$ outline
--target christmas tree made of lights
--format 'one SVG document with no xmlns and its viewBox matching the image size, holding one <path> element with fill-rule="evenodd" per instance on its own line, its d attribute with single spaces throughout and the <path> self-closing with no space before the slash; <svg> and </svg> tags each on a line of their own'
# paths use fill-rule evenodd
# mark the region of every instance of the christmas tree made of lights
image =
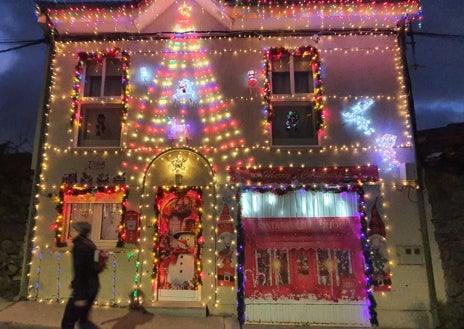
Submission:
<svg viewBox="0 0 464 329">
<path fill-rule="evenodd" d="M 144 134 L 155 138 L 145 139 L 145 143 L 153 142 L 157 146 L 170 142 L 170 146 L 182 146 L 187 145 L 198 146 L 207 151 L 214 149 L 220 152 L 231 150 L 244 145 L 245 141 L 241 136 L 237 121 L 231 114 L 228 102 L 224 100 L 208 59 L 208 53 L 202 46 L 202 41 L 195 32 L 195 27 L 191 17 L 193 8 L 185 3 L 178 8 L 179 17 L 176 21 L 173 37 L 169 40 L 159 67 L 155 72 L 155 76 L 152 84 L 148 86 L 146 95 L 140 100 L 140 108 L 143 112 L 150 110 L 150 122 L 144 122 L 146 129 Z M 152 104 L 153 95 L 157 90 L 160 96 L 156 104 Z M 140 128 L 142 120 L 138 119 L 136 128 Z M 144 145 L 150 148 L 154 145 Z"/>
</svg>

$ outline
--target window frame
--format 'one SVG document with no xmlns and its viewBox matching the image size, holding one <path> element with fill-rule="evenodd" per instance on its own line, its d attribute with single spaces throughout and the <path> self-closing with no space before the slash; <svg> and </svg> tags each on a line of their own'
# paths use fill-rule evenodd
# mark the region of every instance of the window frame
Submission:
<svg viewBox="0 0 464 329">
<path fill-rule="evenodd" d="M 83 102 L 79 105 L 79 123 L 76 128 L 74 132 L 75 140 L 75 148 L 89 148 L 96 149 L 100 148 L 109 149 L 120 149 L 122 144 L 123 121 L 124 115 L 124 105 L 120 102 L 107 102 L 103 103 L 93 101 Z M 119 134 L 117 145 L 111 145 L 111 141 L 115 141 L 117 139 L 93 139 L 84 137 L 86 134 L 84 130 L 87 130 L 87 122 L 86 118 L 90 115 L 84 112 L 91 111 L 98 111 L 102 112 L 111 107 L 115 108 L 112 112 L 116 112 L 116 108 L 116 107 L 120 108 L 121 112 L 122 113 L 114 115 L 119 117 L 120 125 L 118 126 Z M 100 143 L 94 142 L 93 143 L 90 141 L 97 141 L 101 141 Z M 108 145 L 104 145 L 106 140 Z M 114 124 L 112 127 L 114 128 Z"/>
<path fill-rule="evenodd" d="M 289 147 L 287 148 L 306 146 L 304 147 L 313 146 L 318 146 L 319 144 L 317 128 L 315 123 L 316 119 L 315 107 L 314 103 L 306 101 L 277 101 L 272 103 L 273 112 L 273 116 L 271 120 L 271 138 L 273 147 Z M 282 111 L 276 109 L 280 107 L 285 109 L 290 107 L 297 112 L 300 117 L 300 121 L 303 121 L 302 125 L 310 125 L 313 127 L 307 127 L 308 135 L 301 136 L 302 131 L 288 131 L 289 135 L 293 133 L 293 136 L 286 137 L 282 135 L 281 131 L 279 136 L 276 136 L 279 132 L 276 127 L 276 123 L 284 127 L 285 123 L 284 119 L 279 121 L 282 117 Z M 307 139 L 308 143 L 296 143 L 292 144 L 292 141 L 297 140 L 302 140 Z M 277 140 L 282 141 L 281 143 L 275 144 Z M 305 120 L 306 116 L 311 116 L 311 118 Z M 310 111 L 305 111 L 309 107 Z M 288 112 L 283 114 L 288 116 Z"/>
<path fill-rule="evenodd" d="M 79 149 L 121 149 L 123 143 L 124 125 L 127 113 L 128 89 L 128 65 L 129 57 L 126 52 L 120 50 L 116 48 L 106 52 L 89 53 L 85 52 L 78 53 L 79 62 L 76 68 L 76 72 L 73 99 L 73 109 L 72 120 L 74 128 L 73 131 L 73 147 Z M 119 133 L 118 142 L 114 143 L 116 139 L 112 138 L 113 143 L 106 141 L 98 142 L 99 139 L 93 138 L 94 144 L 91 139 L 85 139 L 83 131 L 86 120 L 86 111 L 90 108 L 97 110 L 100 106 L 103 110 L 106 107 L 121 108 L 121 113 L 118 115 L 120 124 L 118 127 Z M 121 73 L 121 87 L 120 92 L 116 95 L 105 95 L 105 88 L 108 83 L 108 78 L 116 76 L 109 73 L 108 60 L 115 61 L 119 61 Z M 93 95 L 89 90 L 89 81 L 87 81 L 90 75 L 88 71 L 88 65 L 92 62 L 102 66 L 100 74 L 95 76 L 100 77 L 100 82 L 98 95 Z"/>
<path fill-rule="evenodd" d="M 118 236 L 116 236 L 116 239 L 102 239 L 103 221 L 104 213 L 104 209 L 105 205 L 119 205 L 117 220 L 119 221 L 115 224 L 116 232 L 119 233 L 117 230 L 119 228 L 122 218 L 122 211 L 123 207 L 122 203 L 118 202 L 110 202 L 106 203 L 96 202 L 70 202 L 65 205 L 64 217 L 65 223 L 64 227 L 66 240 L 70 240 L 70 236 L 71 226 L 73 222 L 71 218 L 71 214 L 73 205 L 91 205 L 92 207 L 93 215 L 89 216 L 92 220 L 88 221 L 92 226 L 92 230 L 89 235 L 89 238 L 95 243 L 98 248 L 102 249 L 106 249 L 113 248 L 118 242 Z"/>
<path fill-rule="evenodd" d="M 55 229 L 55 236 L 54 240 L 56 247 L 65 247 L 70 245 L 71 218 L 70 213 L 72 204 L 101 204 L 101 209 L 106 204 L 116 204 L 120 205 L 119 210 L 120 214 L 117 217 L 117 226 L 118 230 L 117 239 L 105 240 L 101 239 L 101 222 L 103 216 L 96 222 L 91 221 L 92 227 L 91 238 L 97 246 L 97 248 L 106 249 L 110 249 L 124 246 L 124 219 L 126 215 L 126 203 L 128 191 L 124 185 L 118 185 L 105 187 L 68 185 L 67 183 L 63 183 L 59 195 L 59 206 L 57 206 L 57 215 L 56 220 L 52 227 Z"/>
<path fill-rule="evenodd" d="M 299 57 L 304 58 L 300 55 L 290 54 L 283 57 L 284 61 L 287 57 L 289 61 L 288 71 L 280 71 L 274 70 L 275 65 L 273 64 L 277 61 L 271 60 L 271 69 L 269 73 L 271 86 L 271 92 L 272 96 L 271 99 L 274 100 L 280 96 L 281 98 L 285 98 L 297 96 L 305 96 L 310 99 L 314 97 L 314 73 L 312 69 L 305 72 L 311 73 L 312 76 L 311 81 L 307 80 L 308 86 L 308 92 L 296 92 L 296 72 L 304 72 L 295 70 L 295 57 Z M 274 75 L 281 72 L 284 73 L 288 73 L 290 92 L 288 93 L 278 93 L 274 91 L 275 83 Z M 310 67 L 311 65 L 310 60 L 308 60 Z"/>
<path fill-rule="evenodd" d="M 271 147 L 277 148 L 284 147 L 288 148 L 315 147 L 320 147 L 319 132 L 323 125 L 322 108 L 322 81 L 320 71 L 319 55 L 317 49 L 311 46 L 307 47 L 303 46 L 292 50 L 283 47 L 271 48 L 266 52 L 266 56 L 267 90 L 266 95 L 268 106 L 268 116 L 267 120 L 270 128 L 271 143 Z M 308 132 L 307 136 L 303 138 L 299 137 L 302 141 L 301 143 L 291 143 L 290 141 L 295 138 L 289 135 L 288 142 L 284 142 L 286 138 L 274 138 L 276 108 L 293 105 L 298 107 L 307 106 L 312 106 L 312 125 L 313 131 Z M 295 66 L 295 57 L 308 58 L 308 75 L 311 74 L 311 79 L 308 79 L 308 92 L 296 92 L 296 78 L 295 73 L 298 72 Z M 288 59 L 288 69 L 281 72 L 288 72 L 289 78 L 289 93 L 280 93 L 274 91 L 276 82 L 273 76 L 279 71 L 274 69 L 277 62 L 279 62 Z M 276 142 L 276 140 L 282 140 L 282 142 Z"/>
<path fill-rule="evenodd" d="M 82 96 L 84 99 L 89 98 L 106 98 L 119 97 L 123 92 L 123 80 L 124 74 L 123 69 L 124 65 L 122 57 L 110 57 L 106 56 L 106 57 L 100 60 L 92 58 L 86 59 L 84 65 L 84 73 L 82 81 L 82 90 L 84 91 Z M 121 79 L 121 86 L 120 93 L 114 95 L 104 93 L 108 83 L 109 77 L 114 77 L 113 75 L 109 75 L 108 70 L 108 60 L 115 61 L 115 60 L 119 61 L 121 72 L 120 81 Z M 92 89 L 90 85 L 91 83 L 89 80 L 90 77 L 100 77 L 100 90 L 98 95 L 92 95 Z M 98 75 L 90 75 L 88 71 L 89 63 L 94 63 L 101 66 L 101 73 Z M 89 94 L 86 90 L 90 90 Z"/>
</svg>

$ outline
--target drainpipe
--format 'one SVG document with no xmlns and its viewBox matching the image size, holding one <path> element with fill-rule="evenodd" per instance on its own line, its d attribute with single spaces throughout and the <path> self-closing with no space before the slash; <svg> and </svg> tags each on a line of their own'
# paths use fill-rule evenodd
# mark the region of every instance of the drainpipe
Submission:
<svg viewBox="0 0 464 329">
<path fill-rule="evenodd" d="M 23 257 L 20 290 L 17 299 L 27 299 L 28 293 L 30 263 L 32 256 L 32 240 L 34 232 L 36 210 L 35 212 L 36 195 L 39 191 L 40 176 L 41 170 L 41 164 L 43 156 L 43 147 L 46 129 L 48 106 L 50 99 L 50 88 L 52 76 L 51 68 L 52 59 L 55 53 L 55 48 L 53 32 L 49 30 L 45 32 L 46 54 L 43 89 L 38 109 L 33 152 L 31 164 L 31 168 L 33 172 L 32 183 L 30 195 L 29 208 L 23 250 Z"/>
<path fill-rule="evenodd" d="M 425 209 L 424 193 L 425 189 L 425 180 L 423 174 L 423 170 L 420 157 L 418 153 L 417 146 L 418 145 L 416 116 L 411 81 L 406 54 L 406 24 L 403 24 L 399 33 L 399 43 L 400 47 L 405 80 L 406 92 L 408 96 L 408 106 L 410 115 L 410 119 L 413 137 L 415 157 L 417 172 L 417 181 L 421 188 L 417 190 L 417 200 L 419 213 L 419 217 L 424 253 L 426 271 L 430 303 L 431 312 L 433 323 L 433 328 L 438 328 L 440 323 L 437 306 L 438 306 L 438 302 L 435 283 L 431 253 L 428 226 Z M 409 24 L 411 35 L 412 33 L 412 24 Z"/>
</svg>

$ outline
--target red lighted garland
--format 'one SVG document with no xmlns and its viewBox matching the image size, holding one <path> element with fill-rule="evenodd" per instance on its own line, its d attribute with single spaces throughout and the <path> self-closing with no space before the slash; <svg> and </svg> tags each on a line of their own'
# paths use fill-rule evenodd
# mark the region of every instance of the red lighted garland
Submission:
<svg viewBox="0 0 464 329">
<path fill-rule="evenodd" d="M 122 83 L 122 90 L 121 97 L 123 104 L 123 118 L 125 118 L 127 111 L 129 95 L 129 90 L 128 86 L 129 78 L 129 74 L 128 70 L 130 57 L 128 52 L 120 50 L 118 47 L 105 52 L 99 51 L 88 53 L 90 52 L 79 52 L 77 55 L 79 60 L 75 68 L 75 74 L 73 82 L 72 105 L 71 125 L 79 124 L 78 109 L 82 97 L 81 84 L 84 74 L 84 67 L 86 62 L 90 60 L 96 61 L 97 63 L 101 63 L 106 58 L 120 58 L 122 61 L 122 67 L 123 71 L 121 83 Z"/>
<path fill-rule="evenodd" d="M 70 186 L 67 184 L 63 184 L 60 189 L 58 196 L 59 200 L 56 206 L 57 214 L 56 222 L 52 224 L 52 228 L 55 232 L 55 236 L 54 240 L 56 247 L 66 247 L 67 245 L 66 241 L 63 240 L 61 235 L 63 231 L 64 221 L 63 213 L 64 205 L 64 195 L 72 195 L 76 196 L 78 195 L 93 194 L 98 192 L 111 194 L 116 192 L 123 191 L 124 193 L 122 204 L 122 211 L 118 233 L 118 238 L 117 247 L 121 247 L 124 245 L 123 234 L 122 230 L 124 226 L 122 222 L 126 212 L 126 203 L 128 196 L 128 190 L 126 186 L 92 187 L 82 187 Z"/>
<path fill-rule="evenodd" d="M 320 59 L 318 50 L 312 46 L 302 46 L 292 50 L 284 47 L 275 47 L 267 49 L 265 54 L 266 62 L 266 68 L 265 91 L 264 97 L 266 101 L 267 105 L 266 111 L 267 115 L 267 121 L 269 124 L 274 116 L 271 99 L 271 92 L 270 73 L 272 69 L 272 62 L 278 60 L 283 57 L 288 57 L 291 55 L 304 57 L 310 57 L 313 76 L 314 97 L 315 109 L 317 117 L 317 129 L 320 129 L 324 127 L 324 121 L 323 110 L 324 106 L 323 101 L 323 83 L 321 69 Z"/>
</svg>

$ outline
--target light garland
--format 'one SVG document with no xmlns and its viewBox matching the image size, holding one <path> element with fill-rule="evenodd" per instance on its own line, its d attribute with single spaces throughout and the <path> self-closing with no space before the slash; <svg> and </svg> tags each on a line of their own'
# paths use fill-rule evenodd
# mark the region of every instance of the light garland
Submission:
<svg viewBox="0 0 464 329">
<path fill-rule="evenodd" d="M 289 21 L 288 29 L 290 30 L 296 26 L 303 28 L 318 26 L 328 29 L 339 28 L 361 29 L 366 26 L 371 26 L 389 28 L 396 28 L 396 24 L 400 21 L 408 22 L 414 20 L 420 21 L 422 17 L 419 5 L 420 0 L 406 0 L 399 2 L 391 2 L 387 1 L 380 3 L 369 1 L 347 0 L 334 2 L 330 1 L 301 0 L 297 1 L 256 1 L 220 1 L 220 5 L 211 4 L 210 10 L 220 12 L 215 14 L 218 20 L 231 29 L 249 29 L 257 24 L 262 29 L 267 28 L 266 22 L 272 19 L 282 21 Z M 63 6 L 42 5 L 37 8 L 38 14 L 46 16 L 43 20 L 47 22 L 50 28 L 61 27 L 60 34 L 73 34 L 82 26 L 92 30 L 94 35 L 106 33 L 130 32 L 137 33 L 145 29 L 146 17 L 158 18 L 160 10 L 158 2 L 151 0 L 140 0 L 133 5 L 123 4 L 111 7 L 104 4 L 88 6 L 84 12 L 81 7 L 70 4 Z M 189 8 L 185 6 L 180 8 L 185 12 Z M 125 30 L 117 28 L 121 25 Z"/>
<path fill-rule="evenodd" d="M 389 46 L 379 47 L 339 47 L 329 48 L 320 41 L 318 48 L 319 54 L 347 53 L 361 53 L 364 55 L 375 55 L 379 53 L 392 52 L 396 52 L 395 48 Z M 259 55 L 263 53 L 263 49 L 261 48 L 236 49 L 232 48 L 223 48 L 211 50 L 201 49 L 202 55 L 211 57 L 216 56 L 221 56 L 227 54 L 232 54 L 238 56 L 248 54 L 255 54 Z M 140 55 L 151 57 L 161 55 L 165 56 L 173 52 L 169 50 L 127 50 L 129 56 Z M 197 38 L 204 41 L 216 39 L 216 40 L 255 39 L 260 40 L 267 39 L 272 40 L 272 36 L 264 37 L 257 35 L 252 36 L 243 36 L 224 38 L 203 37 L 199 36 Z M 392 33 L 369 33 L 345 34 L 335 33 L 331 35 L 327 37 L 347 37 L 356 35 L 377 36 L 387 37 L 392 35 Z M 58 57 L 67 57 L 75 53 L 71 50 L 67 51 L 63 49 L 66 45 L 70 45 L 70 42 L 60 42 L 57 44 L 58 48 Z M 142 39 L 135 40 L 141 44 L 150 43 L 158 44 L 165 43 L 167 42 L 163 39 L 152 38 L 148 40 Z M 87 48 L 96 42 L 78 42 L 76 43 L 72 43 L 73 46 L 77 45 L 81 48 Z M 302 40 L 308 35 L 297 37 L 288 36 L 292 39 L 296 42 Z M 117 41 L 114 41 L 115 44 L 120 42 L 125 43 L 129 41 L 127 40 L 121 39 Z M 179 53 L 190 54 L 192 51 L 184 51 L 180 50 Z"/>
<path fill-rule="evenodd" d="M 79 52 L 78 56 L 79 60 L 75 70 L 75 74 L 72 98 L 71 122 L 73 126 L 81 126 L 80 118 L 77 115 L 79 107 L 82 101 L 83 96 L 81 93 L 81 85 L 84 74 L 83 69 L 87 61 L 93 61 L 100 63 L 106 58 L 120 58 L 122 61 L 122 75 L 121 80 L 122 90 L 121 99 L 123 106 L 123 122 L 124 124 L 127 113 L 128 102 L 129 96 L 128 91 L 129 75 L 128 71 L 129 59 L 128 53 L 117 48 L 106 51 L 98 51 L 90 53 L 84 52 Z"/>
<path fill-rule="evenodd" d="M 128 190 L 126 186 L 94 186 L 90 187 L 84 186 L 70 186 L 67 184 L 61 184 L 56 207 L 57 213 L 57 217 L 52 227 L 55 232 L 55 245 L 58 247 L 64 247 L 68 244 L 63 239 L 62 234 L 65 222 L 63 211 L 64 209 L 64 199 L 65 195 L 90 195 L 98 192 L 100 193 L 113 194 L 122 191 L 124 195 L 123 196 L 122 207 L 121 222 L 119 226 L 117 247 L 122 247 L 124 244 L 124 223 L 122 222 L 126 211 L 126 202 L 128 195 Z"/>
<path fill-rule="evenodd" d="M 324 108 L 323 101 L 324 100 L 323 93 L 321 71 L 321 67 L 318 50 L 312 46 L 302 46 L 295 49 L 290 49 L 283 47 L 275 48 L 271 48 L 265 51 L 266 64 L 265 96 L 264 96 L 268 106 L 266 111 L 268 116 L 267 121 L 270 125 L 273 115 L 273 111 L 271 97 L 270 79 L 269 75 L 272 70 L 271 67 L 273 61 L 283 57 L 285 58 L 291 56 L 300 56 L 304 58 L 308 57 L 310 59 L 313 78 L 313 82 L 312 87 L 315 89 L 310 93 L 314 95 L 312 100 L 315 104 L 314 108 L 317 116 L 316 124 L 317 130 L 321 129 L 324 125 L 323 106 Z"/>
</svg>

